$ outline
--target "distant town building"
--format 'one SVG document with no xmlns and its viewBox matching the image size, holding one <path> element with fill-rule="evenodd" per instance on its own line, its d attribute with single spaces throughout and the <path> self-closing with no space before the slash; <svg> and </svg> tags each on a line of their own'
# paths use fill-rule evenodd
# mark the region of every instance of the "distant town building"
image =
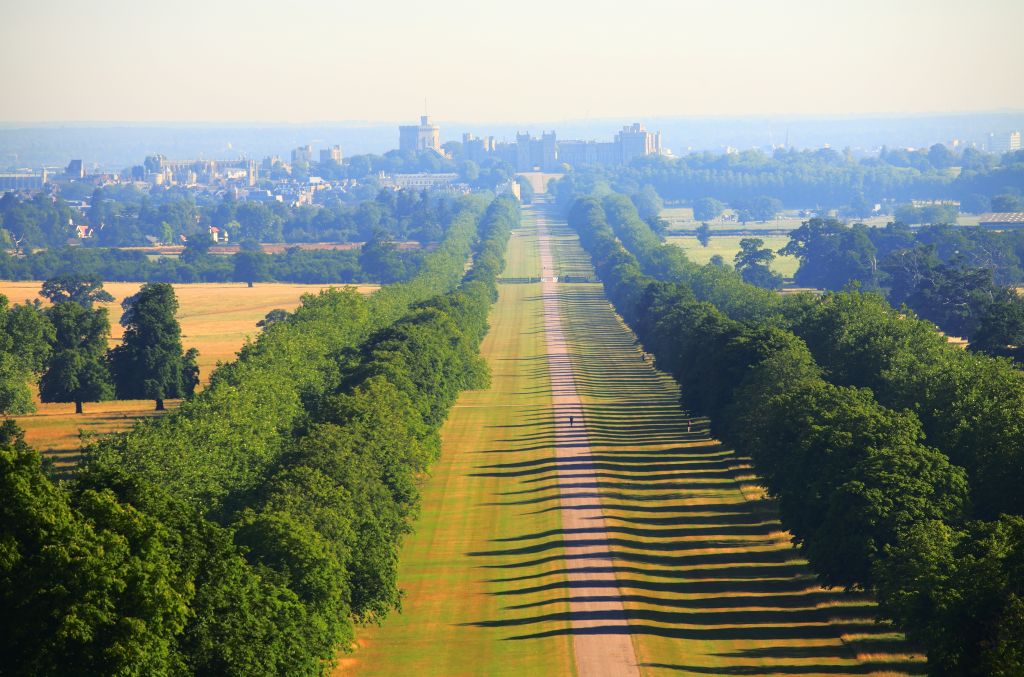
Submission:
<svg viewBox="0 0 1024 677">
<path fill-rule="evenodd" d="M 48 173 L 44 168 L 40 173 L 22 172 L 0 173 L 0 193 L 7 191 L 33 191 L 43 189 L 48 180 Z"/>
<path fill-rule="evenodd" d="M 988 143 L 988 151 L 996 153 L 1002 153 L 1016 151 L 1021 149 L 1021 131 L 1012 131 L 1007 133 L 994 134 L 989 134 Z"/>
<path fill-rule="evenodd" d="M 979 225 L 983 227 L 996 228 L 1019 228 L 1024 227 L 1024 212 L 1004 212 L 1000 213 L 988 213 L 984 214 L 979 217 Z"/>
<path fill-rule="evenodd" d="M 462 137 L 463 153 L 466 159 L 470 160 L 479 164 L 496 151 L 497 144 L 493 136 L 478 138 L 470 133 L 464 133 Z"/>
<path fill-rule="evenodd" d="M 619 161 L 624 165 L 639 157 L 662 154 L 661 132 L 648 132 L 642 124 L 635 123 L 624 127 L 616 136 L 615 141 L 619 147 L 619 151 L 621 156 Z"/>
<path fill-rule="evenodd" d="M 162 155 L 146 156 L 142 169 L 142 179 L 154 185 L 180 185 L 185 186 L 210 185 L 232 181 L 254 186 L 258 176 L 256 162 L 248 159 L 230 160 L 169 160 Z M 133 169 L 133 179 L 139 172 Z"/>
<path fill-rule="evenodd" d="M 420 190 L 442 188 L 448 187 L 459 181 L 458 173 L 411 173 L 401 174 L 397 173 L 389 177 L 383 177 L 380 182 L 382 186 L 391 187 L 398 189 L 405 189 Z"/>
<path fill-rule="evenodd" d="M 555 131 L 543 133 L 540 139 L 531 137 L 528 133 L 516 133 L 516 168 L 520 171 L 530 171 L 536 168 L 545 171 L 554 171 L 558 165 L 558 159 L 557 140 Z"/>
<path fill-rule="evenodd" d="M 420 119 L 420 125 L 404 125 L 399 127 L 399 151 L 404 152 L 416 152 L 426 150 L 433 150 L 439 153 L 441 152 L 439 127 L 431 123 L 429 116 L 423 115 Z"/>
<path fill-rule="evenodd" d="M 648 131 L 640 122 L 622 127 L 612 141 L 574 140 L 559 140 L 554 131 L 544 132 L 539 139 L 527 133 L 517 133 L 515 144 L 496 143 L 492 137 L 478 138 L 468 133 L 463 135 L 463 152 L 466 158 L 478 163 L 487 158 L 492 157 L 509 162 L 520 172 L 540 171 L 547 172 L 559 172 L 564 163 L 572 166 L 595 165 L 616 165 L 627 164 L 640 157 L 663 154 L 667 152 L 662 146 L 661 133 Z"/>
<path fill-rule="evenodd" d="M 81 159 L 72 159 L 69 163 L 64 173 L 65 177 L 73 179 L 81 179 L 85 177 L 85 170 L 83 162 Z"/>
<path fill-rule="evenodd" d="M 576 167 L 586 165 L 610 165 L 621 164 L 621 152 L 617 143 L 613 142 L 606 142 L 571 140 L 558 142 L 558 159 L 560 163 L 564 163 Z"/>
<path fill-rule="evenodd" d="M 309 165 L 312 161 L 312 148 L 309 144 L 304 146 L 299 146 L 291 151 L 291 164 L 294 166 L 298 166 Z"/>
<path fill-rule="evenodd" d="M 342 152 L 339 145 L 335 145 L 325 149 L 321 149 L 319 155 L 321 164 L 341 164 L 343 159 Z"/>
</svg>

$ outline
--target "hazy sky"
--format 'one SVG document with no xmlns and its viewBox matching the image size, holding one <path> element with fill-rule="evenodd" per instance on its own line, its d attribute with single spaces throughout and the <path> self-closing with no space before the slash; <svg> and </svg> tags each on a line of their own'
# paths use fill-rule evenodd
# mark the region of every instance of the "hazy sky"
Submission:
<svg viewBox="0 0 1024 677">
<path fill-rule="evenodd" d="M 873 112 L 937 112 L 1024 108 L 1024 39 L 1024 0 L 860 0 L 853 2 L 790 0 L 585 0 L 436 0 L 432 2 L 321 0 L 35 0 L 5 3 L 0 12 L 0 121 L 275 121 L 410 120 L 422 112 L 426 96 L 429 113 L 446 120 L 521 121 L 673 115 L 846 114 Z"/>
</svg>

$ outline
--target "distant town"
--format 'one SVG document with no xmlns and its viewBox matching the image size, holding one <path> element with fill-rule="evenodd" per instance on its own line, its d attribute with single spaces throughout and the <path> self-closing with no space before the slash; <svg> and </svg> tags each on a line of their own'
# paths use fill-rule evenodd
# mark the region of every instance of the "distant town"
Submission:
<svg viewBox="0 0 1024 677">
<path fill-rule="evenodd" d="M 214 190 L 230 191 L 236 199 L 283 202 L 293 206 L 315 203 L 321 195 L 344 193 L 359 185 L 363 178 L 340 178 L 338 170 L 346 163 L 342 148 L 334 145 L 316 150 L 309 144 L 293 148 L 288 159 L 273 154 L 262 159 L 173 159 L 157 154 L 146 157 L 142 163 L 119 173 L 88 173 L 84 159 L 72 159 L 65 168 L 30 169 L 0 173 L 0 192 L 32 193 L 52 188 L 58 190 L 72 181 L 98 185 L 132 184 L 141 189 L 176 186 L 203 191 Z M 479 137 L 464 132 L 459 148 L 440 143 L 440 128 L 427 116 L 421 116 L 419 124 L 399 126 L 397 153 L 404 156 L 432 153 L 439 159 L 468 161 L 480 166 L 497 161 L 519 173 L 537 172 L 558 173 L 569 167 L 587 165 L 624 165 L 639 157 L 664 154 L 660 132 L 648 131 L 640 122 L 624 126 L 611 141 L 579 140 L 559 140 L 555 131 L 544 132 L 539 139 L 527 133 L 517 134 L 514 142 L 499 142 L 493 136 Z M 397 189 L 426 189 L 465 193 L 473 189 L 460 172 L 440 171 L 390 172 L 381 170 L 372 177 L 379 187 Z M 500 194 L 508 190 L 519 195 L 517 182 L 507 178 L 488 188 Z"/>
</svg>

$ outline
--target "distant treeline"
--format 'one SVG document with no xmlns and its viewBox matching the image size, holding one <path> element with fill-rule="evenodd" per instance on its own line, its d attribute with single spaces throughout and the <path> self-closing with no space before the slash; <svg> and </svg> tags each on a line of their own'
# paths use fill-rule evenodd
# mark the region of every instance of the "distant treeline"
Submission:
<svg viewBox="0 0 1024 677">
<path fill-rule="evenodd" d="M 41 280 L 75 272 L 107 281 L 167 282 L 171 283 L 272 281 L 313 284 L 388 283 L 407 279 L 415 273 L 423 258 L 421 250 L 403 250 L 381 239 L 378 232 L 362 250 L 307 250 L 291 248 L 280 254 L 263 254 L 254 247 L 231 256 L 210 255 L 208 241 L 200 240 L 187 247 L 180 257 L 151 258 L 141 251 L 116 249 L 63 247 L 16 255 L 0 252 L 0 280 Z"/>
<path fill-rule="evenodd" d="M 354 623 L 380 620 L 400 603 L 396 577 L 400 542 L 418 508 L 418 479 L 439 453 L 438 429 L 461 389 L 484 386 L 489 375 L 478 353 L 510 229 L 519 219 L 518 204 L 505 197 L 489 204 L 476 197 L 459 201 L 445 240 L 425 258 L 417 276 L 366 298 L 352 291 L 332 290 L 309 296 L 287 319 L 273 323 L 230 364 L 217 370 L 208 389 L 166 416 L 137 423 L 134 430 L 92 446 L 76 479 L 56 485 L 43 474 L 38 454 L 28 449 L 11 425 L 4 427 L 0 455 L 0 538 L 5 554 L 0 561 L 0 651 L 11 674 L 87 673 L 126 674 L 318 675 L 329 671 L 336 653 L 352 646 Z M 471 252 L 474 266 L 464 273 Z"/>
<path fill-rule="evenodd" d="M 808 294 L 784 296 L 744 283 L 737 272 L 722 266 L 695 266 L 679 248 L 662 244 L 626 197 L 612 195 L 603 202 L 588 197 L 575 202 L 568 217 L 591 256 L 612 302 L 656 359 L 658 367 L 672 373 L 682 385 L 682 407 L 710 417 L 714 435 L 751 458 L 770 495 L 777 499 L 782 522 L 824 583 L 873 592 L 882 614 L 927 650 L 929 671 L 936 675 L 1024 674 L 1024 491 L 1024 375 L 1007 361 L 961 350 L 947 344 L 929 323 L 894 310 L 877 294 L 848 291 L 817 297 Z"/>
<path fill-rule="evenodd" d="M 585 167 L 569 174 L 554 186 L 561 207 L 567 210 L 575 195 L 584 193 L 605 194 L 611 190 L 627 194 L 638 194 L 644 186 L 651 186 L 664 200 L 694 202 L 710 197 L 741 210 L 768 199 L 777 200 L 788 209 L 837 209 L 852 217 L 867 217 L 875 204 L 907 203 L 915 199 L 948 199 L 961 201 L 963 211 L 974 213 L 989 211 L 998 197 L 1019 200 L 1024 192 L 1024 150 L 997 157 L 968 148 L 957 154 L 939 144 L 923 150 L 884 149 L 879 156 L 857 160 L 830 148 L 811 151 L 779 150 L 770 155 L 754 150 L 731 154 L 696 153 L 679 158 L 649 157 L 638 159 L 626 167 Z"/>
<path fill-rule="evenodd" d="M 997 232 L 985 229 L 948 226 L 931 226 L 914 229 L 895 222 L 883 228 L 870 228 L 859 224 L 847 225 L 833 220 L 811 219 L 791 233 L 789 244 L 779 252 L 796 256 L 801 262 L 794 281 L 801 286 L 838 290 L 853 282 L 865 289 L 884 291 L 894 306 L 904 304 L 951 335 L 969 337 L 973 348 L 996 354 L 1024 357 L 1020 349 L 1024 342 L 1024 302 L 1014 287 L 1024 285 L 1024 230 Z"/>
<path fill-rule="evenodd" d="M 456 204 L 454 198 L 418 191 L 374 190 L 355 203 L 334 199 L 323 205 L 290 206 L 280 202 L 237 201 L 229 194 L 200 193 L 179 187 L 157 188 L 145 193 L 132 185 L 98 187 L 85 197 L 89 204 L 83 216 L 67 204 L 64 193 L 56 197 L 40 193 L 25 201 L 10 192 L 0 197 L 0 245 L 23 249 L 61 246 L 76 235 L 73 224 L 86 224 L 92 228 L 92 237 L 80 241 L 86 247 L 120 247 L 152 244 L 148 237 L 167 244 L 179 244 L 182 235 L 190 239 L 210 239 L 208 228 L 214 226 L 227 233 L 232 241 L 253 240 L 261 242 L 335 242 L 366 241 L 381 231 L 390 239 L 435 242 L 443 237 L 442 225 L 450 220 Z"/>
</svg>

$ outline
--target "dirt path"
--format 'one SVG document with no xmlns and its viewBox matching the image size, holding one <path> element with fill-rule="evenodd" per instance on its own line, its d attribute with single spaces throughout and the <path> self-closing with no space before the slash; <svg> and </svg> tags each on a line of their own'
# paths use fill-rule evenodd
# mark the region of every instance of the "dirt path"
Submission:
<svg viewBox="0 0 1024 677">
<path fill-rule="evenodd" d="M 561 491 L 559 500 L 566 551 L 564 562 L 568 573 L 569 602 L 575 664 L 580 677 L 628 677 L 640 674 L 624 606 L 619 594 L 603 513 L 600 507 L 596 469 L 592 461 L 581 399 L 577 391 L 566 338 L 562 326 L 562 317 L 549 238 L 543 216 L 537 216 L 538 226 L 544 311 L 544 326 L 554 414 L 554 430 L 558 484 L 573 487 L 571 492 Z M 587 534 L 584 540 L 570 538 L 571 534 Z"/>
</svg>

